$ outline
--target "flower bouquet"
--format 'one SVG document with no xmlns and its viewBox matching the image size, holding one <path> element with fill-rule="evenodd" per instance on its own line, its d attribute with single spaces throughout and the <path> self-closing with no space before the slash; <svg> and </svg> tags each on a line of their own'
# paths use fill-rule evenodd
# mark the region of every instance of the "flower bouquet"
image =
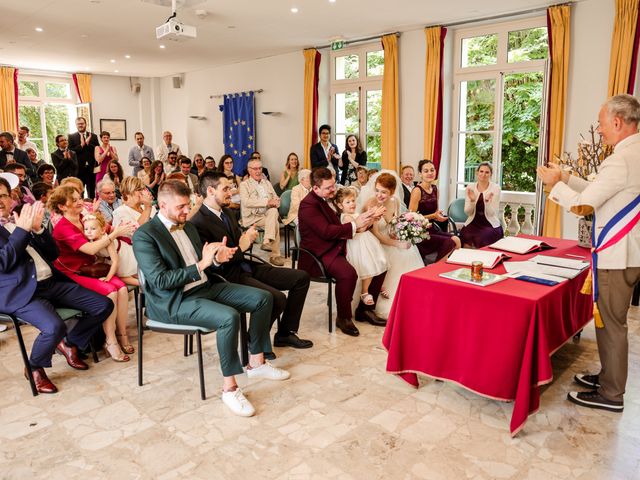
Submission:
<svg viewBox="0 0 640 480">
<path fill-rule="evenodd" d="M 428 231 L 430 223 L 427 219 L 420 214 L 415 212 L 406 212 L 392 219 L 389 225 L 390 235 L 398 240 L 408 242 L 414 245 L 419 243 L 426 239 L 430 238 Z"/>
</svg>

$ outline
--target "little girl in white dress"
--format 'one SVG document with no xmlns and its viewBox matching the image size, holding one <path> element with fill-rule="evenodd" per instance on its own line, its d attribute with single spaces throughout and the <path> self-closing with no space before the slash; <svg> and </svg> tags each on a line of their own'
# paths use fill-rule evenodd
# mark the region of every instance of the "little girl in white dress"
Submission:
<svg viewBox="0 0 640 480">
<path fill-rule="evenodd" d="M 346 259 L 353 266 L 362 282 L 361 300 L 366 305 L 374 305 L 373 296 L 367 292 L 373 277 L 387 271 L 388 266 L 386 256 L 378 239 L 369 231 L 356 233 L 352 239 L 347 240 L 347 250 Z M 334 201 L 337 209 L 341 216 L 341 222 L 348 223 L 354 220 L 358 216 L 355 212 L 357 192 L 355 188 L 345 187 L 338 190 Z"/>
<path fill-rule="evenodd" d="M 125 284 L 137 286 L 139 282 L 137 278 L 137 263 L 131 245 L 120 239 L 115 239 L 109 246 L 98 251 L 96 255 L 110 260 L 111 268 L 107 277 L 108 279 L 116 274 Z M 106 235 L 105 227 L 106 223 L 103 217 L 99 214 L 90 214 L 83 217 L 84 233 L 87 240 L 94 241 Z"/>
</svg>

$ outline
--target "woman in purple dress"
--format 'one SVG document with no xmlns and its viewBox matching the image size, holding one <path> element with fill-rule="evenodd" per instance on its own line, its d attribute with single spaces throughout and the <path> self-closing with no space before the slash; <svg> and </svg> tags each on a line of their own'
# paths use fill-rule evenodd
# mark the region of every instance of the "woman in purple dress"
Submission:
<svg viewBox="0 0 640 480">
<path fill-rule="evenodd" d="M 108 164 L 113 160 L 120 161 L 115 147 L 110 144 L 110 132 L 104 131 L 100 133 L 101 144 L 95 147 L 94 155 L 97 165 L 93 172 L 96 173 L 96 184 L 101 181 L 103 177 L 107 174 Z"/>
<path fill-rule="evenodd" d="M 437 188 L 434 184 L 436 177 L 436 172 L 434 163 L 430 160 L 421 160 L 418 165 L 418 170 L 421 176 L 421 182 L 411 192 L 409 207 L 410 211 L 418 212 L 433 223 L 438 223 L 443 222 L 446 226 L 447 219 L 441 210 L 438 209 L 438 192 Z M 424 261 L 426 257 L 432 257 L 435 252 L 435 262 L 445 258 L 454 250 L 461 247 L 460 240 L 456 237 L 444 231 L 437 230 L 435 226 L 432 225 L 429 230 L 430 238 L 425 240 L 417 245 L 417 246 Z"/>
<path fill-rule="evenodd" d="M 462 243 L 465 247 L 478 248 L 494 243 L 504 236 L 503 230 L 498 217 L 500 198 L 500 187 L 491 181 L 492 167 L 489 163 L 483 162 L 476 169 L 476 182 L 467 186 L 464 210 L 468 217 L 460 233 Z"/>
</svg>

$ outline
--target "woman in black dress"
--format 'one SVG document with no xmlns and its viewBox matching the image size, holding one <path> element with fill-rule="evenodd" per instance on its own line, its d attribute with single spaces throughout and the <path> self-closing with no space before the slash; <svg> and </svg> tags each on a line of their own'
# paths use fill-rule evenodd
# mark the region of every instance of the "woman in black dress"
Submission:
<svg viewBox="0 0 640 480">
<path fill-rule="evenodd" d="M 341 171 L 340 180 L 340 184 L 347 186 L 357 182 L 357 168 L 360 166 L 366 166 L 367 162 L 367 154 L 362 147 L 358 137 L 355 135 L 351 134 L 346 137 L 345 147 L 338 165 Z"/>
<path fill-rule="evenodd" d="M 438 191 L 437 186 L 432 183 L 436 181 L 436 172 L 434 163 L 430 160 L 421 160 L 418 165 L 418 170 L 421 177 L 421 181 L 411 193 L 409 210 L 420 213 L 432 223 L 442 223 L 446 226 L 447 219 L 441 210 L 438 209 Z M 435 262 L 445 258 L 455 249 L 460 248 L 460 239 L 445 231 L 437 230 L 433 224 L 429 230 L 430 238 L 425 240 L 417 245 L 423 260 L 427 257 L 432 257 L 435 252 Z"/>
</svg>

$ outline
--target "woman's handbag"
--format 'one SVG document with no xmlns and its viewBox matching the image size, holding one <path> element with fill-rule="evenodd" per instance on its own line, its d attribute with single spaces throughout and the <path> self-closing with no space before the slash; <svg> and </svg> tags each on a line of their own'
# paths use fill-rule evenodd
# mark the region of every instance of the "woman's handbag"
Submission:
<svg viewBox="0 0 640 480">
<path fill-rule="evenodd" d="M 90 264 L 82 265 L 77 273 L 81 275 L 94 278 L 102 278 L 107 276 L 109 272 L 111 267 L 109 264 L 101 262 L 97 262 Z"/>
</svg>

